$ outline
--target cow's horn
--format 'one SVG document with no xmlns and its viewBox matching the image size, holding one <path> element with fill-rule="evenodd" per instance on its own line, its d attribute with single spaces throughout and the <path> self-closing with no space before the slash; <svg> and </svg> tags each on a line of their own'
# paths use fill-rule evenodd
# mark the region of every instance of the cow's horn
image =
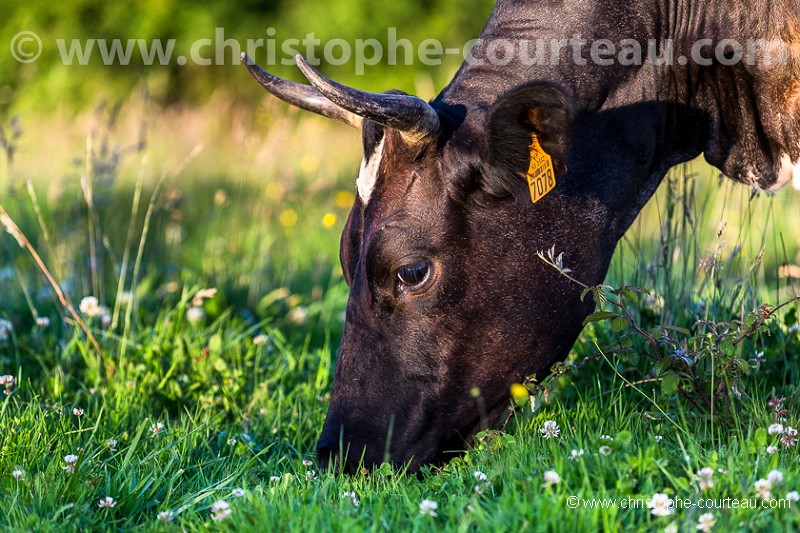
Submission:
<svg viewBox="0 0 800 533">
<path fill-rule="evenodd" d="M 295 58 L 299 68 L 305 76 L 323 95 L 342 108 L 359 116 L 377 123 L 400 131 L 405 138 L 413 142 L 418 142 L 436 136 L 440 127 L 440 121 L 435 109 L 421 99 L 412 95 L 370 93 L 342 85 L 324 76 L 311 66 L 303 56 L 298 54 Z"/>
<path fill-rule="evenodd" d="M 318 90 L 312 86 L 285 80 L 266 71 L 256 64 L 246 53 L 241 53 L 242 61 L 252 76 L 270 93 L 284 101 L 305 110 L 310 111 L 355 127 L 360 128 L 363 121 L 362 117 L 338 105 L 326 97 Z"/>
</svg>

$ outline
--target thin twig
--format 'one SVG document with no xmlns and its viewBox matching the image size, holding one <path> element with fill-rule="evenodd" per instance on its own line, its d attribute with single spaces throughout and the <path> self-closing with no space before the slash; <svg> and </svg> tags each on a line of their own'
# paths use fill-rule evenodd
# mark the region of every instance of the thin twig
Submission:
<svg viewBox="0 0 800 533">
<path fill-rule="evenodd" d="M 566 272 L 553 261 L 545 257 L 544 252 L 540 251 L 536 253 L 538 257 L 547 264 L 556 270 L 563 276 L 574 283 L 583 288 L 587 290 L 593 289 L 590 286 L 573 277 Z"/>
<path fill-rule="evenodd" d="M 661 360 L 663 358 L 658 347 L 657 338 L 641 329 L 634 319 L 632 315 L 621 301 L 622 300 L 616 301 L 609 299 L 609 303 L 616 306 L 623 311 L 629 320 L 630 324 L 638 334 L 644 338 L 652 347 L 657 360 Z"/>
<path fill-rule="evenodd" d="M 800 294 L 782 303 L 770 311 L 757 318 L 754 324 L 747 329 L 742 335 L 733 341 L 733 345 L 737 345 L 744 341 L 744 339 L 755 333 L 761 325 L 771 318 L 781 309 L 796 302 L 800 302 Z"/>
<path fill-rule="evenodd" d="M 100 372 L 103 377 L 105 373 L 104 353 L 98 342 L 88 327 L 76 311 L 47 267 L 42 259 L 22 231 L 8 214 L 0 203 L 0 222 L 5 227 L 7 232 L 14 237 L 20 246 L 30 254 L 39 269 L 45 277 L 58 297 L 59 301 L 68 311 L 72 317 L 79 326 L 86 334 L 99 356 L 101 364 Z"/>
</svg>

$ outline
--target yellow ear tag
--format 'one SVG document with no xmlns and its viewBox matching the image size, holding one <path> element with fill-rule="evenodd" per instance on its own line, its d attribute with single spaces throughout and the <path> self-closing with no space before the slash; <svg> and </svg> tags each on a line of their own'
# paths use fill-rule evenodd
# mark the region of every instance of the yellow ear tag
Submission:
<svg viewBox="0 0 800 533">
<path fill-rule="evenodd" d="M 534 133 L 532 136 L 532 142 L 530 146 L 530 165 L 527 174 L 527 179 L 530 191 L 532 202 L 536 203 L 549 193 L 556 186 L 555 174 L 551 156 L 546 153 L 539 144 L 538 136 Z"/>
</svg>

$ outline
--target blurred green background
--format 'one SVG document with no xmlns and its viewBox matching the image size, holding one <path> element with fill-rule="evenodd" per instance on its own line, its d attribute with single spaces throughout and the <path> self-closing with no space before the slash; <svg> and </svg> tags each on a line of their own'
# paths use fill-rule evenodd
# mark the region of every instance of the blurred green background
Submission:
<svg viewBox="0 0 800 533">
<path fill-rule="evenodd" d="M 127 96 L 133 86 L 144 84 L 154 99 L 163 104 L 183 102 L 202 103 L 219 91 L 235 94 L 252 94 L 255 90 L 240 67 L 234 69 L 229 53 L 225 65 L 209 66 L 188 65 L 144 66 L 139 55 L 135 53 L 129 65 L 104 66 L 98 53 L 87 66 L 62 66 L 56 39 L 91 39 L 176 39 L 175 55 L 189 55 L 191 44 L 199 39 L 215 39 L 217 28 L 222 28 L 226 39 L 234 38 L 244 44 L 249 39 L 268 39 L 267 30 L 273 27 L 276 42 L 294 38 L 301 39 L 313 32 L 321 42 L 315 55 L 320 56 L 325 43 L 335 37 L 353 43 L 357 39 L 375 39 L 385 44 L 388 38 L 387 28 L 397 28 L 397 37 L 410 40 L 415 46 L 427 38 L 438 38 L 446 46 L 460 47 L 478 34 L 493 5 L 492 0 L 466 0 L 457 4 L 443 0 L 412 0 L 401 2 L 389 0 L 357 0 L 325 3 L 307 0 L 249 0 L 200 3 L 187 0 L 147 0 L 139 2 L 107 2 L 99 0 L 77 0 L 68 2 L 0 0 L 0 34 L 3 40 L 0 55 L 0 112 L 15 108 L 49 111 L 60 107 L 93 105 L 99 95 L 111 99 Z M 366 69 L 365 76 L 357 76 L 353 63 L 337 67 L 322 65 L 323 71 L 343 81 L 371 90 L 401 89 L 414 92 L 422 74 L 428 76 L 438 88 L 446 81 L 460 62 L 460 57 L 446 57 L 442 66 L 419 65 L 388 68 L 385 62 Z M 43 55 L 32 64 L 22 64 L 14 60 L 9 52 L 10 41 L 19 31 L 33 31 L 42 38 Z M 278 66 L 275 73 L 299 80 L 299 74 L 294 67 Z"/>
</svg>

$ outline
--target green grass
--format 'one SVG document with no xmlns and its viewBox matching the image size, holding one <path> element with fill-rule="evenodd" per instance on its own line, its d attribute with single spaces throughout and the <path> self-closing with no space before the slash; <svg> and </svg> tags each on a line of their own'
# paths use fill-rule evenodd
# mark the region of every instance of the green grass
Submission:
<svg viewBox="0 0 800 533">
<path fill-rule="evenodd" d="M 0 236 L 0 317 L 13 323 L 13 333 L 0 344 L 0 374 L 14 375 L 17 381 L 0 405 L 0 528 L 4 531 L 148 530 L 355 531 L 662 530 L 674 522 L 680 531 L 693 531 L 704 510 L 695 505 L 665 517 L 654 516 L 643 502 L 658 492 L 694 502 L 732 498 L 761 503 L 753 483 L 778 468 L 784 479 L 771 490 L 776 499 L 800 488 L 797 446 L 766 452 L 779 438 L 765 433 L 775 417 L 767 403 L 772 396 L 789 396 L 785 426 L 798 426 L 794 385 L 797 381 L 800 337 L 784 313 L 742 351 L 744 361 L 763 350 L 766 360 L 747 377 L 732 420 L 724 421 L 689 410 L 678 398 L 662 394 L 659 379 L 642 364 L 600 357 L 553 383 L 548 399 L 520 409 L 504 433 L 489 432 L 464 456 L 415 478 L 382 468 L 373 474 L 335 477 L 308 466 L 326 409 L 347 292 L 337 261 L 338 237 L 346 217 L 358 155 L 357 135 L 319 120 L 272 113 L 266 126 L 233 105 L 230 124 L 208 110 L 150 119 L 150 145 L 117 158 L 114 147 L 135 145 L 136 114 L 113 123 L 100 113 L 93 128 L 68 130 L 46 155 L 41 146 L 53 124 L 27 125 L 17 157 L 3 170 L 1 202 L 65 289 L 75 309 L 83 296 L 96 295 L 117 319 L 113 328 L 94 317 L 86 322 L 104 350 L 102 359 L 56 298 L 28 254 L 7 233 Z M 797 293 L 792 279 L 777 277 L 778 266 L 798 263 L 800 215 L 791 192 L 750 202 L 747 189 L 717 185 L 711 170 L 696 164 L 676 170 L 620 246 L 609 276 L 610 284 L 637 284 L 653 290 L 653 297 L 635 308 L 641 322 L 689 327 L 698 316 L 725 322 L 741 317 L 761 303 L 776 304 Z M 768 531 L 800 527 L 800 507 L 785 501 L 780 509 L 713 509 L 717 530 Z M 604 324 L 589 327 L 575 345 L 571 362 L 594 354 L 616 334 Z M 713 486 L 701 491 L 695 476 L 704 467 L 714 468 Z M 211 520 L 213 503 L 228 501 L 232 514 L 222 521 Z M 560 437 L 547 439 L 540 431 L 549 419 L 559 424 Z M 218 292 L 198 305 L 191 302 L 199 289 L 214 287 Z M 423 499 L 437 502 L 436 518 L 419 513 Z M 559 483 L 543 489 L 545 471 L 559 474 Z M 91 203 L 79 185 L 81 173 L 91 185 Z M 183 161 L 201 141 L 206 148 L 184 166 Z M 69 454 L 79 456 L 72 473 L 64 469 Z M 117 501 L 112 509 L 97 506 L 108 495 Z M 173 512 L 173 522 L 158 521 L 159 512 Z M 485 473 L 490 486 L 475 479 L 476 470 Z M 36 316 L 51 319 L 48 327 L 35 324 Z M 585 453 L 571 461 L 572 449 Z M 35 200 L 25 182 L 30 176 Z"/>
</svg>

